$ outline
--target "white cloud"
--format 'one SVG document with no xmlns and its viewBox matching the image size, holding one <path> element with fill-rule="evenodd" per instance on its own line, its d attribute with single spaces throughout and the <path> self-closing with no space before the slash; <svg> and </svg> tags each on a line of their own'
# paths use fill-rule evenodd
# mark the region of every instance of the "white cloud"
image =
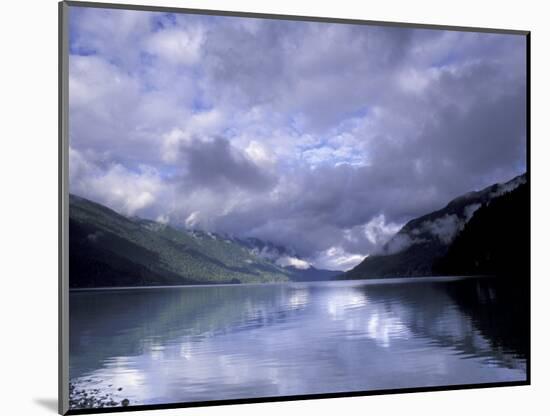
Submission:
<svg viewBox="0 0 550 416">
<path fill-rule="evenodd" d="M 340 247 L 334 246 L 318 254 L 313 263 L 315 267 L 322 269 L 347 271 L 354 267 L 364 260 L 366 256 L 358 254 L 348 253 Z"/>
<path fill-rule="evenodd" d="M 198 211 L 193 211 L 185 220 L 185 224 L 186 228 L 193 229 L 200 223 L 200 212 Z"/>
<path fill-rule="evenodd" d="M 285 267 L 291 266 L 298 269 L 305 270 L 310 268 L 312 266 L 308 262 L 298 258 L 294 257 L 286 256 L 282 256 L 284 257 L 280 257 L 276 260 L 276 264 L 280 266 Z"/>
<path fill-rule="evenodd" d="M 407 220 L 441 206 L 460 194 L 521 173 L 525 163 L 524 66 L 520 65 L 525 48 L 520 38 L 481 34 L 431 31 L 183 15 L 170 19 L 162 14 L 79 8 L 71 16 L 70 100 L 71 190 L 127 213 L 170 221 L 223 232 L 244 233 L 296 247 L 301 257 L 332 269 L 350 268 L 378 247 Z M 432 225 L 444 240 L 449 238 L 452 222 Z"/>
<path fill-rule="evenodd" d="M 407 234 L 397 234 L 384 246 L 380 252 L 375 254 L 389 255 L 401 252 L 413 245 L 424 241 L 423 239 L 411 236 Z"/>
<path fill-rule="evenodd" d="M 178 128 L 176 128 L 162 135 L 161 155 L 164 161 L 168 163 L 175 163 L 180 157 L 180 147 L 187 144 L 191 143 L 191 136 L 189 133 Z"/>
<path fill-rule="evenodd" d="M 169 215 L 161 214 L 154 220 L 157 222 L 163 225 L 167 225 L 170 221 L 170 219 Z"/>
<path fill-rule="evenodd" d="M 368 240 L 375 246 L 381 247 L 384 244 L 400 230 L 403 224 L 387 223 L 384 214 L 380 214 L 372 219 L 369 223 L 367 223 L 364 227 L 365 234 Z"/>
<path fill-rule="evenodd" d="M 266 166 L 272 166 L 276 162 L 276 158 L 270 152 L 266 147 L 259 142 L 253 140 L 249 144 L 245 149 L 246 154 L 253 160 L 256 164 Z"/>
<path fill-rule="evenodd" d="M 192 30 L 172 29 L 163 30 L 153 33 L 149 38 L 145 40 L 145 50 L 153 55 L 156 55 L 173 64 L 191 65 L 197 63 L 200 58 L 201 49 L 204 38 L 202 30 L 196 28 Z"/>
<path fill-rule="evenodd" d="M 453 215 L 446 214 L 444 217 L 438 218 L 433 221 L 427 221 L 422 224 L 423 229 L 427 230 L 433 235 L 439 238 L 443 244 L 450 244 L 458 232 L 462 229 L 463 225 L 463 220 L 456 215 L 452 214 Z"/>
<path fill-rule="evenodd" d="M 155 169 L 147 166 L 140 166 L 137 171 L 131 171 L 119 164 L 113 164 L 103 168 L 86 160 L 78 151 L 70 148 L 69 163 L 71 171 L 71 192 L 85 196 L 108 206 L 126 215 L 134 215 L 139 211 L 152 206 L 163 191 L 165 186 L 158 173 Z"/>
<path fill-rule="evenodd" d="M 419 94 L 423 92 L 427 88 L 431 81 L 432 71 L 428 70 L 418 70 L 410 68 L 402 71 L 398 76 L 398 81 L 401 87 L 404 91 Z"/>
</svg>

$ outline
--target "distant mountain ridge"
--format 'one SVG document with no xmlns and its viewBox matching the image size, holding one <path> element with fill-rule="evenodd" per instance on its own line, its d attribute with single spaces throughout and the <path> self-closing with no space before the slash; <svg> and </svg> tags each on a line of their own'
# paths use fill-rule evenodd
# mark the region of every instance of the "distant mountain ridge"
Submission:
<svg viewBox="0 0 550 416">
<path fill-rule="evenodd" d="M 367 257 L 361 263 L 351 270 L 337 277 L 340 279 L 353 279 L 419 276 L 429 276 L 441 273 L 442 269 L 435 267 L 437 263 L 448 251 L 450 246 L 458 235 L 463 232 L 470 220 L 475 216 L 477 211 L 495 199 L 526 186 L 527 179 L 525 173 L 505 183 L 492 185 L 482 190 L 468 193 L 454 199 L 443 208 L 410 221 L 386 244 L 380 252 Z"/>
<path fill-rule="evenodd" d="M 341 272 L 322 271 L 311 267 L 302 269 L 278 263 L 254 252 L 249 242 L 201 231 L 181 230 L 162 223 L 134 217 L 128 218 L 102 205 L 75 195 L 70 195 L 69 222 L 69 279 L 71 287 L 95 287 L 238 283 L 259 283 L 314 280 L 325 280 Z"/>
<path fill-rule="evenodd" d="M 506 257 L 514 253 L 485 234 L 498 235 L 501 242 L 507 241 L 506 229 L 525 239 L 524 232 L 528 228 L 523 217 L 528 218 L 527 179 L 525 173 L 503 184 L 495 184 L 482 190 L 465 194 L 451 201 L 443 208 L 410 221 L 377 253 L 366 258 L 358 265 L 347 273 L 317 269 L 298 255 L 293 249 L 254 238 L 235 237 L 197 230 L 178 229 L 166 224 L 134 217 L 128 218 L 102 205 L 75 195 L 70 195 L 69 226 L 70 287 L 97 287 L 232 283 L 258 283 L 344 279 L 427 276 L 442 274 L 456 274 L 489 273 L 498 266 L 495 257 L 503 264 L 508 264 Z M 507 215 L 515 220 L 499 231 L 498 224 Z M 525 256 L 523 250 L 520 254 L 523 265 Z M 519 270 L 510 263 L 509 270 Z"/>
<path fill-rule="evenodd" d="M 252 254 L 268 260 L 288 271 L 293 275 L 292 280 L 297 281 L 321 281 L 328 280 L 342 273 L 341 271 L 325 270 L 316 268 L 310 263 L 303 259 L 294 249 L 262 240 L 252 237 L 246 238 L 233 238 L 233 241 L 249 249 Z"/>
</svg>

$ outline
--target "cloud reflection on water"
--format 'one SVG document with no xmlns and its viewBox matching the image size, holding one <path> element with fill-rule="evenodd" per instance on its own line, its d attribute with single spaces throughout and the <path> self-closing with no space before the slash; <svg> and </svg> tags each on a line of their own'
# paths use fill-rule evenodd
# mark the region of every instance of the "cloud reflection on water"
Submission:
<svg viewBox="0 0 550 416">
<path fill-rule="evenodd" d="M 483 303 L 483 314 L 473 307 L 479 299 L 479 291 L 490 293 L 472 281 L 442 283 L 419 283 L 399 285 L 366 285 L 360 282 L 324 283 L 287 285 L 177 288 L 162 290 L 72 293 L 70 372 L 73 382 L 85 386 L 91 378 L 104 392 L 123 387 L 121 394 L 135 404 L 192 401 L 442 385 L 518 380 L 525 380 L 525 354 L 505 339 L 492 338 L 495 330 L 501 338 L 508 323 L 491 312 L 492 303 Z M 448 286 L 472 286 L 465 293 L 475 296 L 459 304 Z M 483 325 L 487 316 L 494 327 L 493 332 Z"/>
</svg>

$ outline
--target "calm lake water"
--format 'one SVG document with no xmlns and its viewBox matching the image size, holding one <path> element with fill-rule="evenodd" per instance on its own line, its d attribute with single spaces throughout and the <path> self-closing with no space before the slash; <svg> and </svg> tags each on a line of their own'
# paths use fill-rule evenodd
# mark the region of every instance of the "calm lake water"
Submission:
<svg viewBox="0 0 550 416">
<path fill-rule="evenodd" d="M 96 389 L 102 395 L 110 394 L 118 402 L 126 398 L 134 405 L 355 391 L 526 380 L 527 304 L 518 299 L 518 291 L 504 287 L 495 278 L 440 281 L 436 279 L 377 281 L 357 281 L 263 285 L 204 286 L 70 292 L 70 379 L 77 389 Z"/>
</svg>

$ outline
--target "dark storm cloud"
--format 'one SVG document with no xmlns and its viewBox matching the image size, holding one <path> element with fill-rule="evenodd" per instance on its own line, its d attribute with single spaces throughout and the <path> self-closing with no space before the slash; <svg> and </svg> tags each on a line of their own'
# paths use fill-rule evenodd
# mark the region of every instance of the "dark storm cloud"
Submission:
<svg viewBox="0 0 550 416">
<path fill-rule="evenodd" d="M 184 165 L 185 175 L 181 180 L 183 188 L 205 188 L 221 192 L 230 192 L 236 188 L 240 188 L 254 192 L 266 192 L 276 184 L 276 178 L 264 171 L 248 158 L 235 148 L 224 138 L 217 137 L 210 139 L 194 139 L 180 146 L 181 157 L 180 162 Z"/>
<path fill-rule="evenodd" d="M 423 37 L 416 31 L 396 28 L 372 27 L 367 30 L 361 26 L 326 25 L 315 23 L 272 21 L 267 24 L 262 21 L 251 20 L 250 24 L 236 25 L 230 22 L 221 30 L 211 31 L 205 44 L 204 65 L 209 86 L 224 99 L 244 105 L 270 104 L 274 110 L 292 117 L 301 118 L 305 127 L 318 131 L 339 122 L 345 116 L 371 103 L 372 96 L 380 93 L 378 84 L 400 67 L 410 52 L 408 47 L 415 37 Z M 248 19 L 240 19 L 243 23 Z"/>
<path fill-rule="evenodd" d="M 214 17 L 111 11 L 100 15 L 91 9 L 74 15 L 70 81 L 71 189 L 124 212 L 220 232 L 254 236 L 289 246 L 321 267 L 349 268 L 367 254 L 377 251 L 407 220 L 441 207 L 458 195 L 510 178 L 525 171 L 526 96 L 525 39 L 518 36 L 444 31 Z"/>
<path fill-rule="evenodd" d="M 487 85 L 494 81 L 495 71 L 480 66 L 467 70 L 465 74 L 443 77 L 438 82 L 436 95 L 430 102 L 436 105 L 440 99 L 443 104 L 430 109 L 430 116 L 419 133 L 394 143 L 388 137 L 378 136 L 373 139 L 380 143 L 372 149 L 371 166 L 325 165 L 296 177 L 298 191 L 271 207 L 262 207 L 260 211 L 267 214 L 275 227 L 267 226 L 251 212 L 247 211 L 235 216 L 229 215 L 225 219 L 232 230 L 243 224 L 248 231 L 257 228 L 257 234 L 281 243 L 291 241 L 297 250 L 309 255 L 324 249 L 340 234 L 342 247 L 353 253 L 369 252 L 380 246 L 380 241 L 370 241 L 361 229 L 353 229 L 358 225 L 367 223 L 373 218 L 382 213 L 389 222 L 403 223 L 411 218 L 442 207 L 454 197 L 495 182 L 505 180 L 523 172 L 525 167 L 525 89 L 522 85 L 509 89 L 488 90 Z M 447 97 L 458 97 L 460 91 L 456 91 L 459 85 L 471 87 L 476 97 L 464 97 L 462 104 L 468 99 L 472 102 L 465 108 L 460 108 L 460 102 L 446 101 Z M 303 236 L 314 236 L 310 241 Z M 346 239 L 342 234 L 354 237 Z"/>
</svg>

